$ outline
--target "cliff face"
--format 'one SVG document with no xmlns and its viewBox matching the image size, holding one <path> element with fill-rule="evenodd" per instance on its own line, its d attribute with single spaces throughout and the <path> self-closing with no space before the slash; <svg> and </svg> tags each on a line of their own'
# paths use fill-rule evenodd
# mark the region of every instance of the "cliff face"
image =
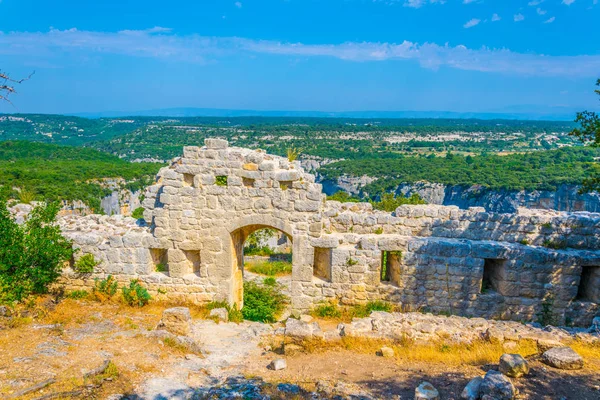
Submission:
<svg viewBox="0 0 600 400">
<path fill-rule="evenodd" d="M 409 196 L 415 192 L 430 204 L 445 205 L 455 205 L 463 209 L 471 207 L 484 207 L 487 211 L 502 213 L 515 213 L 519 207 L 565 211 L 577 211 L 600 212 L 600 193 L 578 194 L 578 185 L 560 185 L 556 191 L 524 191 L 490 189 L 480 186 L 445 185 L 437 183 L 420 182 L 409 184 L 402 184 L 397 187 L 395 193 Z M 324 190 L 328 195 L 340 190 L 345 190 L 352 194 L 358 194 L 363 186 L 374 179 L 366 177 L 341 177 L 336 181 L 322 181 Z"/>
</svg>

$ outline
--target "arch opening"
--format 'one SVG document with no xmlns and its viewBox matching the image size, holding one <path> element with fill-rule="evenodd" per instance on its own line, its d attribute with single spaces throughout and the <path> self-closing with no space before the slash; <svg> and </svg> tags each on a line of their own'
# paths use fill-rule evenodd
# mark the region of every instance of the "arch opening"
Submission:
<svg viewBox="0 0 600 400">
<path fill-rule="evenodd" d="M 276 227 L 269 225 L 255 224 L 245 226 L 237 229 L 231 233 L 233 280 L 233 303 L 241 310 L 244 305 L 244 282 L 253 282 L 259 285 L 272 284 L 277 283 L 284 292 L 289 291 L 293 262 L 293 239 L 288 233 Z"/>
</svg>

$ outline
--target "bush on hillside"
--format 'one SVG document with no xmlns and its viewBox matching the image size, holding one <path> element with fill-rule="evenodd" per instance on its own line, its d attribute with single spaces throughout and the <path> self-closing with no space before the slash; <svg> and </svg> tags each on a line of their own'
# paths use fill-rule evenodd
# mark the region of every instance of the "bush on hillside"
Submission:
<svg viewBox="0 0 600 400">
<path fill-rule="evenodd" d="M 139 280 L 130 280 L 130 285 L 122 287 L 122 292 L 123 300 L 130 306 L 144 307 L 152 298 L 147 289 L 140 285 Z"/>
<path fill-rule="evenodd" d="M 86 254 L 81 257 L 74 263 L 73 268 L 76 272 L 81 273 L 93 273 L 94 269 L 99 263 L 95 258 L 93 254 Z"/>
<path fill-rule="evenodd" d="M 73 251 L 71 241 L 62 236 L 60 229 L 54 222 L 59 209 L 58 203 L 39 205 L 34 208 L 25 223 L 21 225 L 17 224 L 10 214 L 5 201 L 0 199 L 0 302 L 20 301 L 30 295 L 47 293 L 50 287 L 58 278 L 64 263 L 72 257 Z"/>
<path fill-rule="evenodd" d="M 268 323 L 272 323 L 276 321 L 277 317 L 284 309 L 287 298 L 280 292 L 279 288 L 272 286 L 261 286 L 251 280 L 244 283 L 244 307 L 241 309 L 244 319 L 248 320 Z"/>
</svg>

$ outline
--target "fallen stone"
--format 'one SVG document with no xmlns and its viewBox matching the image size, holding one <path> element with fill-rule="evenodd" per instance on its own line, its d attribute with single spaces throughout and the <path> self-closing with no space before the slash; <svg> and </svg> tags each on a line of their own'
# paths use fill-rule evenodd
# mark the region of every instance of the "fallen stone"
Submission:
<svg viewBox="0 0 600 400">
<path fill-rule="evenodd" d="M 543 353 L 553 348 L 560 347 L 565 347 L 564 344 L 558 341 L 549 339 L 538 339 L 536 343 L 537 343 L 538 352 Z"/>
<path fill-rule="evenodd" d="M 189 309 L 185 307 L 173 307 L 175 308 L 170 308 L 163 311 L 162 317 L 156 329 L 159 330 L 165 330 L 173 334 L 185 336 L 191 334 L 191 317 Z"/>
<path fill-rule="evenodd" d="M 480 376 L 473 379 L 466 385 L 461 394 L 461 399 L 466 400 L 476 400 L 480 398 L 480 386 L 483 381 L 483 377 Z"/>
<path fill-rule="evenodd" d="M 415 390 L 415 400 L 439 400 L 439 392 L 431 383 L 427 382 L 422 382 Z"/>
<path fill-rule="evenodd" d="M 304 322 L 309 323 L 313 321 L 313 317 L 309 315 L 305 314 L 302 314 L 299 319 Z"/>
<path fill-rule="evenodd" d="M 269 369 L 276 371 L 284 369 L 287 367 L 287 364 L 285 359 L 274 359 L 269 365 Z"/>
<path fill-rule="evenodd" d="M 513 400 L 516 395 L 516 390 L 509 378 L 508 378 L 498 371 L 490 370 L 486 374 L 480 385 L 480 398 L 483 400 Z"/>
<path fill-rule="evenodd" d="M 504 375 L 515 378 L 518 378 L 529 373 L 529 367 L 528 363 L 521 355 L 517 354 L 503 354 L 500 359 L 499 365 L 499 369 Z"/>
<path fill-rule="evenodd" d="M 0 306 L 0 317 L 5 317 L 10 315 L 10 309 L 6 306 Z"/>
<path fill-rule="evenodd" d="M 546 351 L 542 354 L 541 359 L 542 362 L 548 365 L 558 369 L 571 370 L 575 370 L 583 368 L 584 362 L 583 358 L 569 347 L 557 347 Z"/>
<path fill-rule="evenodd" d="M 504 334 L 500 329 L 492 328 L 488 328 L 485 333 L 484 336 L 485 340 L 489 341 L 491 343 L 503 343 L 504 341 Z"/>
<path fill-rule="evenodd" d="M 385 358 L 389 358 L 394 357 L 395 353 L 393 349 L 389 347 L 385 346 L 384 346 L 377 352 L 377 356 L 378 355 Z"/>
<path fill-rule="evenodd" d="M 317 322 L 309 323 L 299 320 L 292 318 L 286 320 L 285 335 L 293 338 L 302 339 L 307 339 L 311 338 L 315 336 L 322 337 L 323 334 Z"/>
<path fill-rule="evenodd" d="M 209 316 L 214 318 L 218 320 L 218 321 L 227 322 L 228 320 L 228 312 L 226 308 L 216 308 L 211 310 Z"/>
</svg>

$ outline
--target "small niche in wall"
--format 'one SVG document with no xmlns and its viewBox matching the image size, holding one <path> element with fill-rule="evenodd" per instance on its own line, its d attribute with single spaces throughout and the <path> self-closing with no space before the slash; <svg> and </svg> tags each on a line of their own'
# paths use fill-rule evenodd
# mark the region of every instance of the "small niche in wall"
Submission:
<svg viewBox="0 0 600 400">
<path fill-rule="evenodd" d="M 168 275 L 167 249 L 150 249 L 151 256 L 154 269 L 152 272 L 156 272 L 163 273 Z"/>
<path fill-rule="evenodd" d="M 281 191 L 282 190 L 287 190 L 292 188 L 293 182 L 291 181 L 280 181 L 279 183 Z"/>
<path fill-rule="evenodd" d="M 228 183 L 227 176 L 216 176 L 215 179 L 215 184 L 219 186 L 227 186 Z"/>
<path fill-rule="evenodd" d="M 245 187 L 250 188 L 254 187 L 254 184 L 255 180 L 250 178 L 243 178 L 243 184 Z"/>
<path fill-rule="evenodd" d="M 184 251 L 184 253 L 193 273 L 199 276 L 201 275 L 200 270 L 201 266 L 200 251 L 196 250 L 192 250 L 188 251 Z"/>
<path fill-rule="evenodd" d="M 582 271 L 576 300 L 584 302 L 591 302 L 600 304 L 600 266 L 582 266 Z"/>
<path fill-rule="evenodd" d="M 402 251 L 382 251 L 381 262 L 381 268 L 380 279 L 382 283 L 386 283 L 391 284 L 398 286 L 399 284 L 400 272 L 400 268 L 402 256 Z"/>
<path fill-rule="evenodd" d="M 504 283 L 506 270 L 505 265 L 506 260 L 500 259 L 484 259 L 483 276 L 480 289 L 480 293 L 485 294 L 495 292 L 504 295 L 502 288 L 502 284 Z"/>
<path fill-rule="evenodd" d="M 183 176 L 184 182 L 184 186 L 193 186 L 194 184 L 194 176 L 195 175 L 191 174 L 184 173 Z"/>
<path fill-rule="evenodd" d="M 332 270 L 332 249 L 328 248 L 314 248 L 313 276 L 326 281 L 331 282 Z"/>
</svg>

